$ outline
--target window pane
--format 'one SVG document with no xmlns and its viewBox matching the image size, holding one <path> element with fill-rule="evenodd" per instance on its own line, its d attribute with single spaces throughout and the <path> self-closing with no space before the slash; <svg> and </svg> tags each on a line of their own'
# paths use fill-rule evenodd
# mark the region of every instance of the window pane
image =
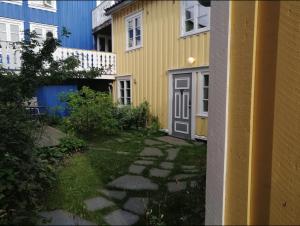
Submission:
<svg viewBox="0 0 300 226">
<path fill-rule="evenodd" d="M 204 75 L 204 86 L 209 86 L 209 75 Z"/>
<path fill-rule="evenodd" d="M 5 32 L 6 30 L 6 24 L 2 23 L 0 23 L 0 32 Z"/>
<path fill-rule="evenodd" d="M 120 101 L 123 106 L 125 104 L 125 100 L 124 97 L 122 97 L 121 96 Z"/>
<path fill-rule="evenodd" d="M 133 38 L 133 31 L 134 30 L 130 29 L 128 31 L 128 36 L 129 38 Z"/>
<path fill-rule="evenodd" d="M 121 89 L 124 89 L 124 81 L 120 81 L 120 85 Z"/>
<path fill-rule="evenodd" d="M 210 7 L 205 7 L 201 5 L 199 5 L 198 8 L 198 19 L 197 17 L 198 23 L 198 28 L 201 28 L 209 26 L 209 15 Z"/>
<path fill-rule="evenodd" d="M 126 91 L 126 95 L 129 99 L 131 95 L 130 90 L 131 89 L 127 89 Z"/>
<path fill-rule="evenodd" d="M 204 88 L 203 91 L 203 97 L 204 99 L 208 99 L 208 92 L 209 94 L 208 88 Z"/>
<path fill-rule="evenodd" d="M 141 31 L 140 27 L 136 27 L 136 34 L 134 35 L 139 36 L 141 35 Z"/>
<path fill-rule="evenodd" d="M 128 89 L 130 89 L 131 85 L 130 81 L 126 81 L 127 90 Z"/>
<path fill-rule="evenodd" d="M 133 29 L 133 22 L 134 21 L 130 20 L 128 22 L 128 29 Z"/>
<path fill-rule="evenodd" d="M 141 36 L 137 36 L 136 39 L 136 46 L 140 46 L 141 44 Z"/>
<path fill-rule="evenodd" d="M 127 105 L 130 105 L 131 103 L 131 98 L 127 98 Z"/>
<path fill-rule="evenodd" d="M 140 17 L 136 17 L 138 18 L 135 18 L 135 25 L 136 27 L 140 27 L 141 24 L 140 23 L 141 18 Z"/>
<path fill-rule="evenodd" d="M 188 20 L 193 19 L 194 16 L 193 15 L 194 7 L 189 7 L 191 8 L 186 8 L 185 11 L 185 16 L 186 18 L 184 19 Z"/>
<path fill-rule="evenodd" d="M 208 112 L 208 100 L 203 100 L 203 112 Z"/>
<path fill-rule="evenodd" d="M 186 21 L 185 24 L 186 32 L 190 31 L 194 29 L 194 21 L 192 20 L 190 21 Z"/>
</svg>

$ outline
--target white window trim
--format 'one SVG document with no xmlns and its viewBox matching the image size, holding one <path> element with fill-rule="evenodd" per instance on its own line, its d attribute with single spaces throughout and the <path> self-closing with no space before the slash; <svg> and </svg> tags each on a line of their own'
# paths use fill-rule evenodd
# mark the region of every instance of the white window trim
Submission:
<svg viewBox="0 0 300 226">
<path fill-rule="evenodd" d="M 22 0 L 2 0 L 1 2 L 0 0 L 0 4 L 2 2 L 16 5 L 22 5 Z"/>
<path fill-rule="evenodd" d="M 181 32 L 180 37 L 185 37 L 201 33 L 206 32 L 210 30 L 210 13 L 209 16 L 209 26 L 205 27 L 206 28 L 195 29 L 191 31 L 187 32 L 185 30 L 185 1 L 183 0 L 180 5 L 181 5 L 181 7 L 180 14 L 181 12 L 180 18 L 181 16 L 180 30 Z M 198 20 L 197 19 L 195 12 L 194 13 L 194 21 Z"/>
<path fill-rule="evenodd" d="M 6 30 L 8 42 L 11 42 L 11 37 L 10 26 L 8 25 L 18 25 L 19 27 L 19 37 L 20 37 L 19 41 L 22 41 L 24 38 L 24 21 L 18 20 L 7 18 L 0 17 L 0 23 L 5 23 L 6 25 Z"/>
<path fill-rule="evenodd" d="M 143 15 L 142 11 L 138 11 L 140 12 L 133 13 L 125 17 L 125 24 L 126 42 L 126 51 L 130 51 L 136 49 L 142 48 L 143 46 Z M 129 47 L 128 44 L 129 39 L 128 34 L 128 21 L 136 17 L 140 17 L 140 23 L 141 41 L 140 45 L 136 46 L 135 44 L 133 47 Z M 135 24 L 134 26 L 134 35 L 135 33 Z M 135 34 L 134 36 L 134 44 L 135 42 Z"/>
<path fill-rule="evenodd" d="M 131 76 L 122 76 L 117 78 L 117 93 L 118 101 L 120 106 L 128 106 L 132 104 L 132 87 L 133 89 L 132 85 L 132 83 L 133 85 Z M 126 81 L 130 81 L 130 104 L 127 104 L 127 95 L 125 98 L 126 92 L 125 90 L 124 92 L 124 103 L 126 104 L 121 104 L 120 101 L 121 97 L 120 88 L 120 82 L 124 80 L 126 85 Z"/>
<path fill-rule="evenodd" d="M 204 81 L 204 75 L 208 75 L 210 79 L 210 74 L 208 70 L 202 70 L 204 71 L 200 71 L 198 79 L 198 88 L 199 94 L 198 107 L 198 111 L 197 116 L 206 117 L 208 117 L 208 112 L 203 111 L 203 104 L 202 106 L 203 98 Z M 209 103 L 209 98 L 208 100 L 208 105 Z M 208 89 L 209 91 L 209 87 L 208 85 Z"/>
<path fill-rule="evenodd" d="M 53 5 L 52 7 L 45 4 L 43 0 L 38 0 L 40 1 L 34 0 L 28 0 L 28 6 L 31 8 L 43 10 L 52 12 L 56 12 L 57 10 L 57 1 L 55 0 L 53 0 Z"/>
<path fill-rule="evenodd" d="M 35 23 L 30 22 L 30 32 L 34 31 L 36 28 L 41 29 L 42 29 L 42 39 L 45 40 L 46 38 L 46 31 L 48 30 L 52 30 L 53 36 L 55 38 L 59 37 L 58 36 L 57 31 L 57 29 L 58 31 L 57 26 L 45 24 Z"/>
</svg>

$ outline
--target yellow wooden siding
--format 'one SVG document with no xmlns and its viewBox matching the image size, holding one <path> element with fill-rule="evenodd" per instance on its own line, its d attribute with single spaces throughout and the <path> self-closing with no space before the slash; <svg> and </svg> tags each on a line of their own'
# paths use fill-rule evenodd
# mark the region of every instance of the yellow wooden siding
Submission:
<svg viewBox="0 0 300 226">
<path fill-rule="evenodd" d="M 230 62 L 228 125 L 228 143 L 226 167 L 225 224 L 294 225 L 300 225 L 300 139 L 300 91 L 299 87 L 300 81 L 300 54 L 300 7 L 297 2 L 289 1 L 274 2 L 264 1 L 253 2 L 249 1 L 231 1 Z"/>
<path fill-rule="evenodd" d="M 133 75 L 133 80 L 132 95 L 133 104 L 137 105 L 146 99 L 150 104 L 152 114 L 157 115 L 163 128 L 168 128 L 168 69 L 175 69 L 186 68 L 209 65 L 209 32 L 201 33 L 197 35 L 190 36 L 183 38 L 180 37 L 180 1 L 137 1 L 128 7 L 113 14 L 113 50 L 117 55 L 117 75 Z M 125 17 L 130 14 L 141 10 L 143 14 L 143 29 L 142 33 L 143 41 L 143 46 L 142 48 L 126 52 Z M 207 127 L 207 119 L 197 120 L 196 126 L 197 135 L 206 135 Z M 188 64 L 187 57 L 194 57 L 196 60 L 193 65 Z"/>
</svg>

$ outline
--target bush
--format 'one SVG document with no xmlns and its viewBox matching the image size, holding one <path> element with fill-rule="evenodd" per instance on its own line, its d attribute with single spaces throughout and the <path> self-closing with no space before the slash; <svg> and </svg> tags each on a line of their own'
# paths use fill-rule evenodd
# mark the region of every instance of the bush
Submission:
<svg viewBox="0 0 300 226">
<path fill-rule="evenodd" d="M 74 136 L 68 136 L 60 140 L 60 144 L 58 148 L 62 153 L 67 154 L 71 154 L 79 152 L 82 152 L 86 150 L 87 149 L 87 145 L 85 141 Z"/>
<path fill-rule="evenodd" d="M 70 112 L 70 116 L 65 120 L 65 124 L 68 129 L 73 131 L 79 134 L 86 135 L 90 135 L 95 132 L 100 132 L 108 134 L 112 134 L 116 133 L 118 127 L 118 123 L 113 116 L 113 114 L 115 107 L 112 101 L 112 97 L 108 94 L 104 93 L 96 92 L 87 87 L 83 87 L 79 92 L 69 94 L 66 99 Z"/>
</svg>

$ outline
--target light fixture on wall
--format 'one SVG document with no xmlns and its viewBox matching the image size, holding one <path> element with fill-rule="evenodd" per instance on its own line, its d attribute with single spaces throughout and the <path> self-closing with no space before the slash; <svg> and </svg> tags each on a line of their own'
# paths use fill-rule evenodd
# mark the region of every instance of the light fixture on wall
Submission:
<svg viewBox="0 0 300 226">
<path fill-rule="evenodd" d="M 196 61 L 194 57 L 189 57 L 187 60 L 189 64 L 192 64 Z"/>
</svg>

